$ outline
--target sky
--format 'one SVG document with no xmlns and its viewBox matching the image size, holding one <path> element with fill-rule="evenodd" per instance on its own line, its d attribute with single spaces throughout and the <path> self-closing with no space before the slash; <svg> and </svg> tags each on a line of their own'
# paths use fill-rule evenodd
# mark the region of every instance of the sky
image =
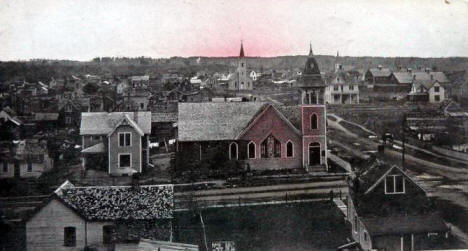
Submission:
<svg viewBox="0 0 468 251">
<path fill-rule="evenodd" d="M 437 57 L 468 56 L 468 0 L 46 0 L 45 0 L 0 0 L 0 60 L 55 59 L 87 60 L 103 56 L 152 57 L 156 58 L 178 56 L 238 56 L 241 39 L 247 56 L 262 56 L 303 55 L 308 53 L 309 42 L 313 44 L 314 54 L 335 55 L 338 50 L 341 56 L 396 56 Z"/>
</svg>

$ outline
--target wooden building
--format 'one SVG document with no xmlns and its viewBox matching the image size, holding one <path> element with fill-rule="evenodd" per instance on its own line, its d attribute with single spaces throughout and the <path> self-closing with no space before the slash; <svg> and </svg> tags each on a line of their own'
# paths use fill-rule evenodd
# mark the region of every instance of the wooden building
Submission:
<svg viewBox="0 0 468 251">
<path fill-rule="evenodd" d="M 82 250 L 86 247 L 96 248 L 97 251 L 111 250 L 118 244 L 138 241 L 143 238 L 158 240 L 169 240 L 173 215 L 173 187 L 169 185 L 154 185 L 134 187 L 128 186 L 77 187 L 66 180 L 50 197 L 42 206 L 38 207 L 26 221 L 26 243 L 28 251 L 43 250 L 72 251 Z"/>
<path fill-rule="evenodd" d="M 390 166 L 376 161 L 356 173 L 356 177 L 350 181 L 350 188 L 347 209 L 348 220 L 351 224 L 351 230 L 353 239 L 360 244 L 361 250 L 409 251 L 441 248 L 448 235 L 448 228 L 439 214 L 434 208 L 424 189 L 417 184 L 413 179 L 397 166 Z"/>
</svg>

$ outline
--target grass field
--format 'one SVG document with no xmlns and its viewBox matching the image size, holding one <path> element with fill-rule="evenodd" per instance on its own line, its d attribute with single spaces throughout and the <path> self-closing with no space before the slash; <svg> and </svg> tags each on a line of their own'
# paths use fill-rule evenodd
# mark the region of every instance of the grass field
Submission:
<svg viewBox="0 0 468 251">
<path fill-rule="evenodd" d="M 335 250 L 338 246 L 347 243 L 349 230 L 340 212 L 332 202 L 316 202 L 284 205 L 239 207 L 231 208 L 207 209 L 202 211 L 208 246 L 214 241 L 235 241 L 236 250 L 248 251 L 287 250 Z M 180 212 L 176 214 L 177 222 L 175 223 L 176 241 L 197 244 L 204 248 L 203 233 L 199 216 L 191 212 Z"/>
</svg>

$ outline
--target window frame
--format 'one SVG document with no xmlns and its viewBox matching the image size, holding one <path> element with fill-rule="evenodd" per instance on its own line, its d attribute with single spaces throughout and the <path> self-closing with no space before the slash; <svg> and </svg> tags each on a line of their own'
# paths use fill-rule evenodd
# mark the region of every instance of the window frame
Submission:
<svg viewBox="0 0 468 251">
<path fill-rule="evenodd" d="M 434 95 L 434 100 L 436 101 L 440 101 L 440 95 Z"/>
<path fill-rule="evenodd" d="M 28 173 L 32 172 L 33 168 L 32 162 L 33 161 L 29 160 L 27 162 L 27 171 Z"/>
<path fill-rule="evenodd" d="M 132 153 L 119 153 L 118 156 L 118 168 L 132 168 Z M 121 166 L 121 156 L 129 156 L 129 166 Z"/>
<path fill-rule="evenodd" d="M 310 116 L 310 129 L 313 130 L 318 130 L 319 128 L 319 119 L 317 114 L 316 113 L 312 113 Z M 314 122 L 313 117 L 314 119 L 314 115 L 316 119 L 315 120 L 315 124 L 312 122 Z"/>
<path fill-rule="evenodd" d="M 66 226 L 68 227 L 64 227 L 64 241 L 63 246 L 70 247 L 76 247 L 76 227 L 72 226 Z M 71 230 L 73 230 L 72 232 L 68 232 Z M 71 236 L 67 236 L 70 234 L 72 234 Z"/>
<path fill-rule="evenodd" d="M 406 192 L 406 184 L 404 176 L 400 174 L 390 174 L 386 176 L 384 180 L 384 188 L 385 194 L 405 194 Z M 402 191 L 397 191 L 397 186 L 396 177 L 401 177 L 402 179 Z M 387 183 L 387 179 L 390 177 L 393 178 L 393 190 L 391 191 L 389 191 Z"/>
<path fill-rule="evenodd" d="M 438 86 L 434 86 L 434 91 L 435 93 L 439 93 L 440 91 L 440 87 Z"/>
<path fill-rule="evenodd" d="M 294 145 L 292 141 L 293 140 L 288 140 L 286 143 L 286 158 L 294 158 Z M 288 145 L 291 145 L 291 155 L 288 154 Z"/>
<path fill-rule="evenodd" d="M 256 143 L 252 141 L 250 141 L 247 145 L 247 158 L 250 159 L 256 159 Z M 253 157 L 251 157 L 251 153 L 250 148 L 251 145 L 253 145 Z"/>
<path fill-rule="evenodd" d="M 238 160 L 239 151 L 237 150 L 239 150 L 238 145 L 236 142 L 231 142 L 229 145 L 229 158 L 230 160 L 235 159 L 233 160 Z M 232 145 L 235 145 L 236 149 L 236 157 L 234 158 L 232 158 L 232 153 L 231 151 Z"/>
<path fill-rule="evenodd" d="M 118 135 L 118 141 L 119 141 L 118 143 L 119 147 L 131 147 L 132 145 L 132 133 L 130 132 L 119 132 Z M 123 146 L 121 143 L 121 135 L 124 135 Z M 129 138 L 129 142 L 127 142 L 127 140 L 126 135 L 130 135 Z"/>
<path fill-rule="evenodd" d="M 69 125 L 72 124 L 72 118 L 70 116 L 66 116 L 65 119 L 65 124 Z"/>
</svg>

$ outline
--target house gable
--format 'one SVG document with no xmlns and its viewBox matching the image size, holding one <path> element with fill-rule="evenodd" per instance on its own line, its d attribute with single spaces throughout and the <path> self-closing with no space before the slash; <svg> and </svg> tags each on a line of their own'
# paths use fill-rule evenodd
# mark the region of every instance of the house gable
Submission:
<svg viewBox="0 0 468 251">
<path fill-rule="evenodd" d="M 425 189 L 418 185 L 416 182 L 397 166 L 393 166 L 386 172 L 364 193 L 365 195 L 380 194 L 397 194 L 401 192 L 394 193 L 390 192 L 394 188 L 385 187 L 389 185 L 386 180 L 388 176 L 389 180 L 393 176 L 402 177 L 403 181 L 403 192 L 400 194 L 409 194 L 426 193 Z"/>
<path fill-rule="evenodd" d="M 267 105 L 262 112 L 252 118 L 252 120 L 249 124 L 237 137 L 239 139 L 243 139 L 249 132 L 251 130 L 255 127 L 261 127 L 262 131 L 266 131 L 275 129 L 275 131 L 281 128 L 281 131 L 289 131 L 296 134 L 300 136 L 301 132 L 280 112 L 276 108 L 271 105 Z"/>
</svg>

